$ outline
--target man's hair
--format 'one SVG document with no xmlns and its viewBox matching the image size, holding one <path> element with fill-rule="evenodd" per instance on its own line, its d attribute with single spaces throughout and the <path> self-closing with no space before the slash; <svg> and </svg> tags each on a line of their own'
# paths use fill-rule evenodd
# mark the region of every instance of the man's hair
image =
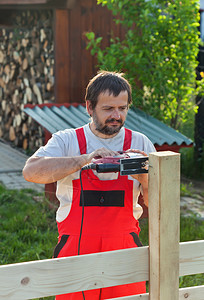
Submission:
<svg viewBox="0 0 204 300">
<path fill-rule="evenodd" d="M 123 91 L 127 91 L 128 95 L 128 104 L 132 104 L 132 91 L 131 86 L 127 80 L 123 77 L 125 75 L 122 73 L 113 72 L 105 71 L 100 71 L 96 76 L 91 79 L 86 89 L 86 93 L 85 98 L 86 102 L 88 99 L 91 103 L 92 107 L 93 110 L 95 108 L 97 103 L 99 94 L 104 93 L 109 90 L 109 94 L 114 96 L 116 97 Z"/>
</svg>

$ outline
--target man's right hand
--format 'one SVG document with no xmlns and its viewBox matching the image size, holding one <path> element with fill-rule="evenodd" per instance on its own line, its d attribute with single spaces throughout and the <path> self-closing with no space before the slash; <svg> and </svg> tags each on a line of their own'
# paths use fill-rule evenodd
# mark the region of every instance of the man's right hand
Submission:
<svg viewBox="0 0 204 300">
<path fill-rule="evenodd" d="M 84 165 L 91 163 L 92 159 L 98 157 L 114 156 L 118 154 L 117 152 L 105 148 L 101 148 L 96 150 L 89 154 L 84 154 L 79 156 L 69 157 L 33 157 L 29 158 L 25 165 L 23 170 L 23 174 L 24 178 L 28 181 L 37 183 L 44 184 L 55 182 L 62 179 L 67 176 L 75 172 L 80 170 Z"/>
<path fill-rule="evenodd" d="M 89 154 L 88 154 L 90 161 L 87 163 L 91 162 L 92 159 L 97 158 L 102 158 L 108 156 L 113 156 L 118 155 L 118 152 L 117 151 L 113 151 L 106 148 L 101 148 L 99 149 L 98 149 Z"/>
</svg>

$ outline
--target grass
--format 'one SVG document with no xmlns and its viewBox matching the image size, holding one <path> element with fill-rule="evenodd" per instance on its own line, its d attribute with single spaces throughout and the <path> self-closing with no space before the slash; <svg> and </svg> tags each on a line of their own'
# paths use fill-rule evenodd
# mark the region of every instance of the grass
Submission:
<svg viewBox="0 0 204 300">
<path fill-rule="evenodd" d="M 4 187 L 0 185 L 0 223 L 1 227 L 0 236 L 1 245 L 0 248 L 0 264 L 7 264 L 26 261 L 39 260 L 50 258 L 52 257 L 54 248 L 57 242 L 57 228 L 55 220 L 55 212 L 56 208 L 50 207 L 49 203 L 42 195 L 37 193 L 32 190 L 23 190 L 19 191 L 13 190 L 8 190 Z M 181 216 L 181 242 L 187 241 L 204 239 L 204 222 L 193 215 L 190 217 Z M 204 274 L 196 274 L 198 275 L 184 276 L 180 278 L 180 287 L 194 286 L 204 284 Z M 142 219 L 140 223 L 141 230 L 140 237 L 144 245 L 148 245 L 148 224 L 147 219 Z M 47 297 L 43 299 L 54 299 L 54 297 Z"/>
<path fill-rule="evenodd" d="M 192 185 L 192 183 L 188 184 L 181 183 L 180 188 L 180 195 L 183 196 L 187 196 L 192 197 L 193 195 L 193 193 L 191 189 Z"/>
<path fill-rule="evenodd" d="M 1 226 L 0 237 L 1 244 L 0 257 L 0 264 L 4 264 L 51 258 L 55 244 L 57 243 L 57 228 L 55 222 L 55 211 L 51 210 L 46 200 L 37 193 L 31 190 L 20 190 L 22 191 L 6 190 L 4 187 L 0 186 L 0 222 Z"/>
</svg>

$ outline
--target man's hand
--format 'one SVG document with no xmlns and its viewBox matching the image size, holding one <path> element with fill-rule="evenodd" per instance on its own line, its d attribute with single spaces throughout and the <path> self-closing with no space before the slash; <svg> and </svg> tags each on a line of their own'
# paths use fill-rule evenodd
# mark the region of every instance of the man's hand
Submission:
<svg viewBox="0 0 204 300">
<path fill-rule="evenodd" d="M 60 180 L 73 173 L 80 170 L 84 165 L 91 163 L 92 159 L 96 157 L 100 157 L 113 156 L 118 154 L 117 152 L 105 148 L 101 148 L 96 150 L 89 154 L 84 154 L 79 156 L 67 157 L 33 157 L 29 158 L 23 170 L 23 175 L 26 180 L 32 182 L 44 184 L 51 183 Z"/>
<path fill-rule="evenodd" d="M 89 162 L 92 162 L 90 161 L 94 158 L 101 158 L 109 156 L 114 156 L 118 155 L 118 152 L 117 151 L 113 151 L 106 148 L 102 148 L 98 149 L 89 154 L 88 155 Z"/>
</svg>

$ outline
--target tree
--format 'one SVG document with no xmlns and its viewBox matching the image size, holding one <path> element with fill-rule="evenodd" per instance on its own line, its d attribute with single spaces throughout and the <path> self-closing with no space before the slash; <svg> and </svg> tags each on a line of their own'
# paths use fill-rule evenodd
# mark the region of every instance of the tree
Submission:
<svg viewBox="0 0 204 300">
<path fill-rule="evenodd" d="M 198 28 L 199 24 L 199 0 L 171 0 L 167 1 L 155 0 L 98 0 L 97 3 L 101 4 L 111 10 L 115 18 L 115 22 L 123 25 L 126 29 L 125 39 L 121 40 L 117 37 L 112 36 L 109 46 L 103 49 L 101 47 L 102 37 L 96 37 L 93 32 L 87 33 L 88 43 L 87 49 L 91 48 L 91 54 L 97 56 L 98 66 L 101 69 L 123 71 L 132 85 L 133 91 L 133 103 L 145 111 L 176 129 L 183 123 L 187 121 L 190 114 L 192 117 L 198 107 L 195 104 L 195 97 L 199 92 L 203 86 L 203 81 L 199 83 L 198 88 L 196 82 L 196 74 L 198 47 L 200 41 Z"/>
</svg>

